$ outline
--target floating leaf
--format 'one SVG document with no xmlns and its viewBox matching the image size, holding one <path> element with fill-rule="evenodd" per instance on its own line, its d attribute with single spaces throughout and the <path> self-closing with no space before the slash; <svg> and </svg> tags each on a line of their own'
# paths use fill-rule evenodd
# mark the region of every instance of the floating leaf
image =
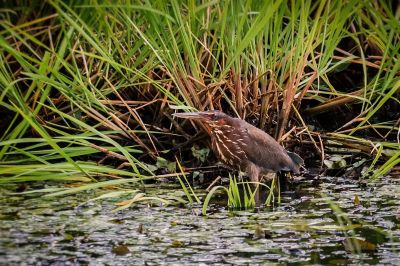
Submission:
<svg viewBox="0 0 400 266">
<path fill-rule="evenodd" d="M 257 224 L 255 228 L 254 235 L 253 234 L 253 239 L 260 239 L 265 238 L 265 232 L 262 227 L 261 225 Z"/>
<path fill-rule="evenodd" d="M 354 204 L 358 206 L 359 205 L 361 204 L 360 199 L 358 195 L 355 195 L 354 200 Z"/>
<path fill-rule="evenodd" d="M 183 242 L 182 242 L 178 240 L 173 240 L 171 246 L 175 248 L 179 248 L 184 246 Z"/>
<path fill-rule="evenodd" d="M 120 246 L 113 247 L 112 252 L 117 255 L 120 256 L 122 256 L 128 254 L 130 252 L 129 248 L 125 245 L 118 245 Z"/>
<path fill-rule="evenodd" d="M 376 245 L 363 239 L 352 237 L 350 238 L 346 238 L 343 242 L 344 248 L 345 246 L 346 251 L 351 252 L 357 251 L 358 250 L 364 252 L 374 252 L 376 249 Z"/>
<path fill-rule="evenodd" d="M 64 240 L 68 241 L 72 241 L 74 238 L 74 236 L 73 235 L 68 233 L 64 233 L 63 237 L 64 235 Z"/>
<path fill-rule="evenodd" d="M 335 155 L 330 158 L 325 160 L 324 159 L 324 164 L 326 165 L 328 169 L 339 169 L 343 168 L 347 166 L 346 159 L 345 161 L 344 157 L 337 155 Z"/>
</svg>

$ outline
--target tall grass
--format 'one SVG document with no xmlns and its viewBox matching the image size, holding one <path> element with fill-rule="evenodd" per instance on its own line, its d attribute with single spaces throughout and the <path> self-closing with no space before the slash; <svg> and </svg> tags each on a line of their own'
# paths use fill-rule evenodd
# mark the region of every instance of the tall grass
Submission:
<svg viewBox="0 0 400 266">
<path fill-rule="evenodd" d="M 302 123 L 301 114 L 311 115 L 342 106 L 361 106 L 350 121 L 339 129 L 346 136 L 358 136 L 364 132 L 366 125 L 374 129 L 384 124 L 384 137 L 374 142 L 392 149 L 399 149 L 399 122 L 395 119 L 386 119 L 378 113 L 394 104 L 398 107 L 400 31 L 399 8 L 382 1 L 199 1 L 118 1 L 111 4 L 95 1 L 53 1 L 22 1 L 4 6 L 0 11 L 0 109 L 2 114 L 0 133 L 0 182 L 12 182 L 34 180 L 92 181 L 101 178 L 141 178 L 155 177 L 158 172 L 148 166 L 172 148 L 176 133 L 190 137 L 168 114 L 180 109 L 221 109 L 231 114 L 251 121 L 283 142 L 288 141 L 288 130 L 293 137 L 306 139 L 314 136 Z M 344 70 L 360 64 L 362 68 L 362 80 L 353 88 L 336 87 L 332 82 L 333 76 Z M 399 153 L 393 153 L 376 173 L 383 174 L 399 162 Z M 92 162 L 96 162 L 102 166 L 92 168 Z M 124 171 L 117 167 L 130 167 Z"/>
</svg>

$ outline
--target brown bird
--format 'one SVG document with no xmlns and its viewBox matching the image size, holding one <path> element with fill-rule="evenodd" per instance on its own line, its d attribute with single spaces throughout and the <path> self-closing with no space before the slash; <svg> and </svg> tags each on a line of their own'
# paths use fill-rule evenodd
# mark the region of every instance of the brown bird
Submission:
<svg viewBox="0 0 400 266">
<path fill-rule="evenodd" d="M 220 111 L 215 110 L 211 111 L 182 113 L 173 114 L 176 117 L 202 121 L 208 132 L 211 137 L 211 143 L 212 149 L 222 162 L 248 174 L 252 182 L 259 182 L 263 174 L 274 172 L 289 171 L 297 174 L 303 162 L 302 158 L 298 155 L 294 153 L 286 151 L 273 137 L 243 120 L 231 117 Z"/>
</svg>

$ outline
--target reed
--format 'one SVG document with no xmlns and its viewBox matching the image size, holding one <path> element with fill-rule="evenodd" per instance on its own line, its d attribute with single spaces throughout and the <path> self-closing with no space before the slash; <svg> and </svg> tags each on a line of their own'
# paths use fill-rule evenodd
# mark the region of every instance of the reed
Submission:
<svg viewBox="0 0 400 266">
<path fill-rule="evenodd" d="M 0 167 L 1 183 L 47 180 L 70 182 L 97 182 L 100 177 L 142 181 L 162 175 L 154 165 L 157 157 L 174 158 L 167 154 L 179 140 L 178 134 L 190 139 L 187 129 L 176 123 L 169 115 L 177 110 L 219 109 L 250 121 L 272 134 L 284 144 L 289 144 L 292 139 L 314 143 L 315 151 L 323 156 L 319 143 L 327 140 L 331 132 L 342 133 L 340 142 L 344 145 L 354 138 L 362 139 L 373 138 L 373 142 L 391 150 L 399 150 L 399 85 L 400 15 L 399 8 L 384 1 L 220 1 L 150 1 L 118 1 L 111 5 L 89 0 L 51 1 L 20 1 L 16 4 L 6 3 L 0 11 Z M 387 173 L 399 162 L 400 154 L 396 151 L 387 157 L 379 157 L 380 153 L 371 154 L 376 157 L 370 168 L 376 179 Z M 342 120 L 338 119 L 329 129 L 323 128 L 317 118 L 333 112 L 349 114 Z M 316 123 L 318 130 L 312 131 L 306 125 Z"/>
</svg>

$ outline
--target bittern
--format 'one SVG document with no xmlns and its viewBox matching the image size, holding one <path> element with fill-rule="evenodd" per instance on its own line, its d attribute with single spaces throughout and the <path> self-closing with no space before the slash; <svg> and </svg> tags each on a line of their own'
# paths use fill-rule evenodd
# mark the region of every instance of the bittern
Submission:
<svg viewBox="0 0 400 266">
<path fill-rule="evenodd" d="M 268 173 L 286 171 L 292 172 L 297 174 L 303 162 L 302 158 L 296 154 L 285 150 L 275 139 L 265 132 L 238 118 L 234 118 L 220 111 L 215 110 L 210 111 L 183 113 L 178 113 L 173 115 L 176 117 L 201 121 L 204 125 L 211 137 L 211 146 L 213 151 L 219 158 L 224 163 L 241 171 L 246 172 L 252 182 L 259 182 L 262 176 Z"/>
</svg>

